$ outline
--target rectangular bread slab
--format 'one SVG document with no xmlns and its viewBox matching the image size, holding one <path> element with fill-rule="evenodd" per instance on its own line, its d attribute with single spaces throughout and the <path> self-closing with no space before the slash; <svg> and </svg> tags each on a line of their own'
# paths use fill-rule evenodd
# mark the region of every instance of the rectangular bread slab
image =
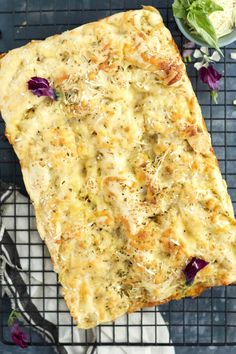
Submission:
<svg viewBox="0 0 236 354">
<path fill-rule="evenodd" d="M 236 225 L 232 205 L 225 182 L 222 178 L 202 116 L 201 111 L 178 50 L 158 11 L 150 6 L 139 10 L 119 13 L 107 18 L 40 41 L 34 41 L 21 48 L 10 51 L 0 61 L 0 109 L 6 124 L 6 134 L 20 161 L 25 184 L 35 209 L 39 234 L 47 245 L 63 288 L 63 294 L 71 314 L 80 328 L 89 328 L 115 319 L 124 313 L 188 296 L 196 296 L 209 287 L 231 284 L 236 281 Z M 56 93 L 56 99 L 35 95 L 26 83 L 33 77 L 45 78 Z M 186 283 L 185 268 L 195 257 L 209 263 L 198 272 L 192 282 Z"/>
</svg>

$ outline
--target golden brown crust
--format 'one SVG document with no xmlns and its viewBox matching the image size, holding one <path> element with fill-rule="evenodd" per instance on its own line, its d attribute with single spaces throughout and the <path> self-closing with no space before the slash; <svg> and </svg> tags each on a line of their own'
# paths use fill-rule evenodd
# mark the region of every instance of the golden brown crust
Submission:
<svg viewBox="0 0 236 354">
<path fill-rule="evenodd" d="M 46 243 L 63 288 L 64 297 L 73 317 L 81 328 L 89 328 L 145 306 L 151 306 L 187 296 L 196 296 L 209 287 L 233 283 L 236 278 L 235 240 L 236 228 L 232 206 L 225 183 L 222 179 L 200 109 L 178 50 L 158 11 L 149 6 L 140 11 L 128 11 L 47 39 L 30 43 L 22 48 L 13 50 L 1 59 L 0 80 L 0 104 L 7 128 L 7 136 L 19 157 L 26 187 L 34 204 L 39 232 Z M 34 76 L 45 77 L 60 96 L 56 101 L 34 95 L 27 88 L 27 81 Z M 192 257 L 204 258 L 209 264 L 197 274 L 193 283 L 187 287 L 183 270 Z"/>
</svg>

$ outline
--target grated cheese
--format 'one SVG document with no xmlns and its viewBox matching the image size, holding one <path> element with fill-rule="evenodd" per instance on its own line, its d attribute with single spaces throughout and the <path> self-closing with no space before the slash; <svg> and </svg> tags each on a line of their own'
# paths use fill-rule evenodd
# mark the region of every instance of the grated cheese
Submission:
<svg viewBox="0 0 236 354">
<path fill-rule="evenodd" d="M 232 32 L 235 26 L 236 14 L 236 0 L 215 0 L 215 4 L 216 3 L 221 6 L 225 10 L 221 11 L 217 11 L 211 14 L 209 17 L 215 29 L 218 38 L 220 38 Z"/>
</svg>

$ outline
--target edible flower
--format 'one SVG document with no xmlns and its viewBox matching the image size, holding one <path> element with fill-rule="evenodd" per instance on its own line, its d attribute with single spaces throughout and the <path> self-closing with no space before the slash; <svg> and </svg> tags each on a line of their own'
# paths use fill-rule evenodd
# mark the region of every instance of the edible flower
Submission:
<svg viewBox="0 0 236 354">
<path fill-rule="evenodd" d="M 195 277 L 199 271 L 208 265 L 209 263 L 204 260 L 199 258 L 193 257 L 189 263 L 187 265 L 183 271 L 184 274 L 186 278 L 186 283 L 189 285 L 194 281 Z"/>
<path fill-rule="evenodd" d="M 27 348 L 28 346 L 28 342 L 27 344 L 28 339 L 28 335 L 22 331 L 18 322 L 17 321 L 21 316 L 19 312 L 14 309 L 13 309 L 10 314 L 8 318 L 8 326 L 11 327 L 11 332 L 10 330 L 11 336 L 11 337 L 14 343 L 22 348 Z"/>
<path fill-rule="evenodd" d="M 211 56 L 209 55 L 209 51 L 207 47 L 201 47 L 200 50 L 198 49 L 195 50 L 193 56 L 197 59 L 201 58 L 201 61 L 195 63 L 194 66 L 198 71 L 199 75 L 199 79 L 204 83 L 207 84 L 211 91 L 211 96 L 214 102 L 217 103 L 218 93 L 220 82 L 222 75 L 214 68 L 213 64 L 214 62 L 218 62 L 220 60 L 220 56 L 218 52 L 216 51 L 215 50 Z"/>
<path fill-rule="evenodd" d="M 32 91 L 33 94 L 39 97 L 44 96 L 46 96 L 53 100 L 56 100 L 57 98 L 55 90 L 51 87 L 47 79 L 39 77 L 33 77 L 27 82 L 28 86 L 28 89 Z"/>
<path fill-rule="evenodd" d="M 27 339 L 28 341 L 28 335 L 26 333 L 22 332 L 20 328 L 19 323 L 15 322 L 14 323 L 11 328 L 11 337 L 14 343 L 24 349 L 25 348 L 29 347 L 28 346 Z"/>
<path fill-rule="evenodd" d="M 184 50 L 182 54 L 185 62 L 191 62 L 192 58 L 192 55 L 194 51 L 193 49 L 195 46 L 196 45 L 192 42 L 187 42 L 183 45 L 184 49 Z"/>
<path fill-rule="evenodd" d="M 218 62 L 220 61 L 220 54 L 216 51 L 213 52 L 212 55 L 209 55 L 209 49 L 206 47 L 201 47 L 200 49 L 196 49 L 194 52 L 193 57 L 196 59 L 201 59 L 200 61 L 195 63 L 194 66 L 198 71 L 202 66 L 208 67 L 209 63 Z"/>
<path fill-rule="evenodd" d="M 212 65 L 207 66 L 209 67 L 201 67 L 199 71 L 199 77 L 203 83 L 207 84 L 211 90 L 215 91 L 219 89 L 220 81 L 220 80 L 222 76 Z"/>
<path fill-rule="evenodd" d="M 231 54 L 230 52 L 230 58 L 234 60 L 236 60 L 236 52 L 232 52 Z"/>
</svg>

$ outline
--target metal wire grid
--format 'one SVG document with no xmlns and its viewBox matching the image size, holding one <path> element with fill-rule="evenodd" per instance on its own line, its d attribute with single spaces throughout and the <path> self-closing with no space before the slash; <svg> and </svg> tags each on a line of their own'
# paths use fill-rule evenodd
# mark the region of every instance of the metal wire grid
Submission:
<svg viewBox="0 0 236 354">
<path fill-rule="evenodd" d="M 115 323 L 98 326 L 97 345 L 170 345 L 171 341 L 176 345 L 236 345 L 236 286 L 225 287 L 210 289 L 197 299 L 184 299 L 180 301 L 176 301 L 154 308 L 141 310 L 134 315 L 128 315 Z M 171 31 L 178 46 L 182 51 L 184 41 L 174 22 L 171 9 L 172 0 L 167 1 L 159 0 L 147 1 L 123 0 L 42 0 L 38 1 L 30 0 L 0 0 L 0 28 L 2 35 L 0 41 L 0 51 L 3 52 L 12 48 L 23 45 L 32 39 L 40 39 L 48 36 L 109 15 L 113 13 L 133 8 L 140 8 L 140 5 L 152 5 L 159 8 L 165 22 Z M 224 49 L 224 57 L 218 65 L 218 69 L 224 74 L 219 92 L 218 105 L 212 103 L 208 89 L 197 80 L 196 71 L 191 63 L 187 65 L 187 70 L 200 103 L 207 126 L 212 136 L 212 140 L 222 173 L 228 184 L 228 188 L 235 208 L 236 204 L 236 110 L 233 101 L 236 97 L 236 65 L 230 57 L 230 53 L 236 50 L 236 43 Z M 23 193 L 25 192 L 18 161 L 11 147 L 4 137 L 4 123 L 0 119 L 0 179 L 20 186 Z M 17 220 L 22 217 L 28 216 L 28 224 L 25 230 L 29 255 L 32 259 L 30 235 L 36 229 L 32 222 L 33 217 L 29 201 L 22 206 L 23 214 L 19 211 L 19 204 L 14 203 L 12 215 L 14 219 L 14 228 L 10 231 L 14 233 L 14 239 L 17 245 L 18 229 Z M 88 339 L 87 331 L 84 331 L 84 340 L 78 343 L 73 337 L 73 323 L 62 323 L 60 315 L 64 312 L 59 307 L 60 292 L 57 284 L 55 300 L 57 306 L 52 310 L 56 315 L 58 329 L 62 329 L 69 326 L 71 330 L 71 340 L 66 343 L 54 343 L 66 345 L 88 345 L 93 343 Z M 169 330 L 170 336 L 168 340 L 163 341 L 159 333 L 160 325 L 157 318 L 159 310 L 164 317 Z M 45 333 L 36 341 L 29 324 L 30 343 L 34 345 L 48 345 Z M 5 330 L 6 325 L 1 315 L 1 337 L 4 343 L 12 344 Z M 49 257 L 45 246 L 42 246 L 43 284 L 45 284 L 45 275 L 48 271 L 45 267 L 45 260 Z M 45 304 L 48 299 L 43 286 L 42 302 L 43 301 L 42 311 L 44 318 L 46 314 Z M 102 329 L 106 327 L 110 331 L 110 339 L 104 337 Z M 139 341 L 134 341 L 132 335 L 132 328 L 138 333 Z M 29 296 L 33 285 L 29 283 Z M 29 262 L 28 274 L 32 273 Z M 145 332 L 144 328 L 148 328 L 148 338 Z"/>
</svg>

